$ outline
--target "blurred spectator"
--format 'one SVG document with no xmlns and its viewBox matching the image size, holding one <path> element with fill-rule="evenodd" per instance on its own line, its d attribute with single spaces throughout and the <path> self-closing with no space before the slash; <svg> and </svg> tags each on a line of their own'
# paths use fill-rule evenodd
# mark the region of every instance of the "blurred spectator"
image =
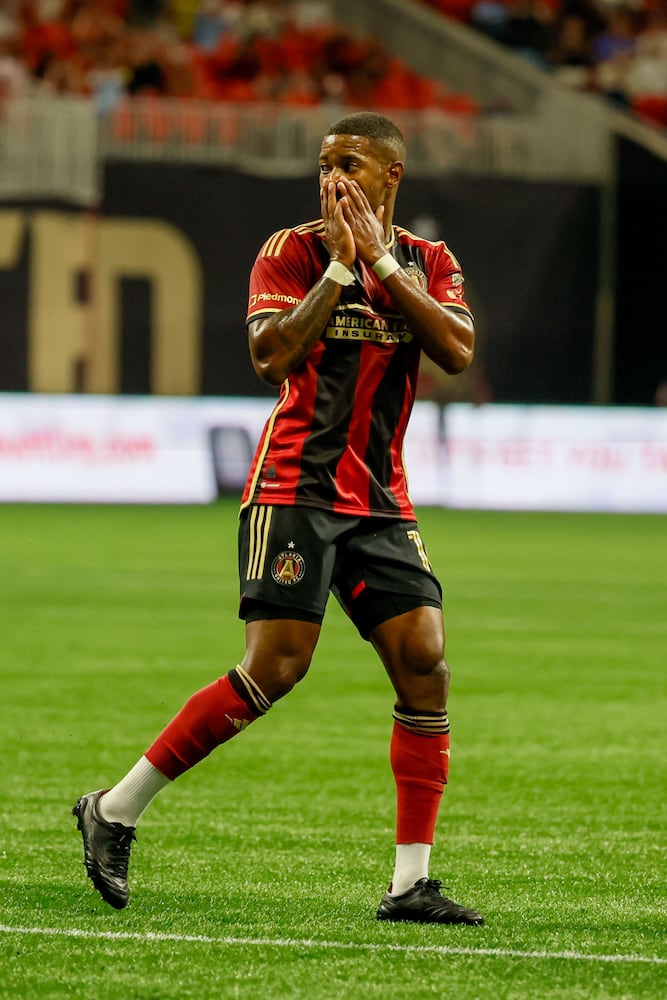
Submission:
<svg viewBox="0 0 667 1000">
<path fill-rule="evenodd" d="M 420 75 L 373 40 L 331 21 L 328 0 L 4 0 L 0 12 L 0 95 L 16 95 L 35 89 L 92 96 L 102 114 L 109 113 L 130 95 L 236 101 L 283 101 L 297 106 L 328 102 L 340 106 L 416 110 L 429 107 L 470 114 L 480 110 L 468 95 L 450 92 L 440 82 Z M 600 92 L 658 125 L 667 125 L 667 0 L 421 0 L 444 15 L 467 23 L 542 67 L 552 70 L 566 85 Z"/>
<path fill-rule="evenodd" d="M 595 38 L 593 44 L 593 53 L 595 65 L 594 77 L 595 89 L 615 102 L 624 105 L 629 104 L 629 77 L 636 46 L 635 12 L 629 7 L 624 5 L 612 8 L 606 27 Z"/>
<path fill-rule="evenodd" d="M 633 110 L 641 117 L 654 124 L 667 127 L 667 5 L 663 2 L 661 6 L 657 6 L 648 13 L 645 25 L 638 35 L 634 60 L 630 68 L 628 82 Z"/>
<path fill-rule="evenodd" d="M 510 3 L 505 30 L 504 43 L 521 55 L 543 68 L 547 66 L 547 54 L 554 44 L 555 36 L 553 11 L 544 0 L 514 0 Z"/>
<path fill-rule="evenodd" d="M 19 91 L 27 83 L 52 92 L 92 95 L 101 114 L 110 113 L 127 96 L 193 97 L 210 100 L 268 100 L 303 105 L 325 102 L 339 105 L 395 108 L 446 107 L 450 110 L 475 111 L 475 103 L 463 95 L 450 95 L 435 81 L 424 79 L 373 41 L 330 21 L 330 6 L 324 0 L 86 0 L 6 0 L 7 15 L 0 22 L 0 58 L 4 90 Z M 19 34 L 12 45 L 3 37 L 10 28 Z"/>
<path fill-rule="evenodd" d="M 124 5 L 128 21 L 131 26 L 150 28 L 159 23 L 171 7 L 171 0 L 122 0 Z"/>
<path fill-rule="evenodd" d="M 208 53 L 215 51 L 220 43 L 223 36 L 234 30 L 241 14 L 241 4 L 237 3 L 224 2 L 224 0 L 204 0 L 196 5 L 196 10 L 193 18 L 191 38 L 195 46 L 203 52 Z"/>
<path fill-rule="evenodd" d="M 507 38 L 509 15 L 508 5 L 502 0 L 477 0 L 470 9 L 469 18 L 469 23 L 476 28 L 496 41 L 504 44 Z"/>
<path fill-rule="evenodd" d="M 573 88 L 586 89 L 592 85 L 594 64 L 592 36 L 585 18 L 577 10 L 562 12 L 558 20 L 554 45 L 547 53 L 547 60 L 554 72 L 563 83 Z"/>
<path fill-rule="evenodd" d="M 654 124 L 667 127 L 667 0 L 476 0 L 465 9 L 468 23 L 488 36 L 551 71 L 567 86 L 594 91 L 631 110 Z M 449 17 L 460 19 L 464 0 L 421 0 Z"/>
<path fill-rule="evenodd" d="M 22 58 L 18 20 L 10 9 L 0 13 L 0 103 L 5 99 L 21 97 L 28 93 L 31 87 L 31 77 Z"/>
<path fill-rule="evenodd" d="M 572 88 L 587 89 L 594 87 L 594 39 L 604 26 L 605 21 L 594 0 L 565 0 L 557 14 L 555 24 L 555 39 L 553 47 L 547 52 L 547 62 L 562 83 Z"/>
</svg>

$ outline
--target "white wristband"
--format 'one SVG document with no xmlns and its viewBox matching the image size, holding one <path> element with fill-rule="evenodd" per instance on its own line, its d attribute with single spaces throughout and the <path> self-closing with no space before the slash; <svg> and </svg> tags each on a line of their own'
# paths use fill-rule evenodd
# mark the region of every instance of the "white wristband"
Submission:
<svg viewBox="0 0 667 1000">
<path fill-rule="evenodd" d="M 350 285 L 355 283 L 355 277 L 352 271 L 340 262 L 335 260 L 330 262 L 323 274 L 323 277 L 327 277 L 341 285 Z"/>
<path fill-rule="evenodd" d="M 372 270 L 377 274 L 379 278 L 383 281 L 402 267 L 400 265 L 391 254 L 387 252 L 372 266 Z"/>
</svg>

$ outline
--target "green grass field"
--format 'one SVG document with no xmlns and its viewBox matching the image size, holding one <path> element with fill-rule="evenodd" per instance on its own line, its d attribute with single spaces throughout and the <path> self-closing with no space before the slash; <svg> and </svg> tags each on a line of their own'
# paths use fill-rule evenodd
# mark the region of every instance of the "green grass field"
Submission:
<svg viewBox="0 0 667 1000">
<path fill-rule="evenodd" d="M 0 874 L 0 998 L 302 998 L 308 1000 L 445 997 L 449 1000 L 651 998 L 667 997 L 665 881 L 665 666 L 667 662 L 667 518 L 422 511 L 420 527 L 445 590 L 451 689 L 452 767 L 433 854 L 432 876 L 441 878 L 454 898 L 479 908 L 488 921 L 483 928 L 377 924 L 373 915 L 393 865 L 394 792 L 388 757 L 392 693 L 380 666 L 332 600 L 310 675 L 266 717 L 164 792 L 141 822 L 132 858 L 130 906 L 119 914 L 103 904 L 84 875 L 80 838 L 69 810 L 80 793 L 112 783 L 126 771 L 192 691 L 230 669 L 243 653 L 243 629 L 236 617 L 236 504 L 222 503 L 206 508 L 0 507 Z"/>
</svg>

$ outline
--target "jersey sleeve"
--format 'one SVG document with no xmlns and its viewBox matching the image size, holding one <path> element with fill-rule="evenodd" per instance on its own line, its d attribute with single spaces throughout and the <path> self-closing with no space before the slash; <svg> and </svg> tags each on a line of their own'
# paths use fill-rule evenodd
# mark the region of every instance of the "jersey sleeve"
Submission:
<svg viewBox="0 0 667 1000">
<path fill-rule="evenodd" d="M 249 286 L 249 299 L 246 324 L 299 304 L 315 282 L 311 259 L 298 234 L 292 229 L 283 229 L 272 235 L 261 248 L 251 271 Z"/>
<path fill-rule="evenodd" d="M 460 263 L 443 242 L 432 245 L 428 271 L 428 293 L 444 306 L 466 314 L 472 318 L 472 313 L 465 299 L 464 288 L 464 278 Z"/>
</svg>

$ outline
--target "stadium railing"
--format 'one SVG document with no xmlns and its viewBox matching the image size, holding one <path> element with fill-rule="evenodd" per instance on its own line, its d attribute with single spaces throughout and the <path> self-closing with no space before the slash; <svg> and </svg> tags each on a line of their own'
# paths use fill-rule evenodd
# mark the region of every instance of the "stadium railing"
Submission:
<svg viewBox="0 0 667 1000">
<path fill-rule="evenodd" d="M 83 204 L 98 200 L 102 165 L 109 158 L 134 160 L 183 161 L 226 166 L 255 175 L 305 176 L 311 173 L 321 134 L 342 109 L 329 106 L 298 108 L 274 104 L 239 104 L 156 98 L 127 98 L 111 115 L 96 117 L 93 102 L 71 97 L 32 97 L 9 102 L 0 121 L 0 198 L 59 197 Z M 469 115 L 436 110 L 389 112 L 406 133 L 410 155 L 410 172 L 414 176 L 473 175 L 604 183 L 613 168 L 613 132 L 595 104 L 580 105 L 567 92 L 558 103 L 550 101 L 548 112 L 539 105 L 533 112 Z"/>
<path fill-rule="evenodd" d="M 108 118 L 100 120 L 100 150 L 103 157 L 191 161 L 227 165 L 253 174 L 277 176 L 310 175 L 321 136 L 329 124 L 344 109 L 328 106 L 297 108 L 274 104 L 228 104 L 148 98 L 129 99 Z M 412 176 L 453 174 L 526 177 L 537 179 L 572 179 L 594 183 L 606 177 L 610 162 L 609 149 L 610 133 L 598 116 L 583 113 L 573 116 L 566 94 L 558 114 L 525 113 L 478 115 L 451 113 L 437 109 L 410 112 L 387 110 L 406 134 Z"/>
<path fill-rule="evenodd" d="M 101 193 L 101 166 L 98 121 L 93 103 L 85 98 L 73 97 L 62 98 L 41 96 L 6 100 L 0 104 L 0 199 L 60 199 L 83 205 L 96 203 Z"/>
</svg>

